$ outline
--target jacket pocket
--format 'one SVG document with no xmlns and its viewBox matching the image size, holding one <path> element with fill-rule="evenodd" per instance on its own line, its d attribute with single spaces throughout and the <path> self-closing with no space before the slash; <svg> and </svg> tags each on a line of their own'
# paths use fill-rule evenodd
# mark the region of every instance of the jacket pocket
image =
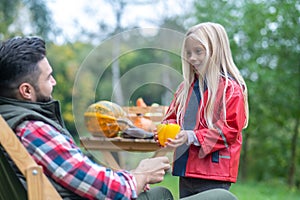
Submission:
<svg viewBox="0 0 300 200">
<path fill-rule="evenodd" d="M 217 151 L 210 154 L 202 158 L 199 158 L 198 154 L 193 151 L 193 154 L 190 150 L 190 154 L 187 166 L 187 173 L 192 174 L 208 177 L 212 176 L 216 177 L 217 176 L 228 177 L 230 174 L 230 154 L 228 150 L 226 149 L 222 149 L 224 150 Z"/>
</svg>

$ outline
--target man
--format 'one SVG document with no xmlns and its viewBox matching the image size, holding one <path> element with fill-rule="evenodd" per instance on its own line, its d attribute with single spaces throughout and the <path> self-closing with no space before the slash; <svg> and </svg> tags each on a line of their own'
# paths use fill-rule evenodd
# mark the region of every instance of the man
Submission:
<svg viewBox="0 0 300 200">
<path fill-rule="evenodd" d="M 96 163 L 91 160 L 81 152 L 80 148 L 76 145 L 67 129 L 65 128 L 63 120 L 61 116 L 59 102 L 52 99 L 52 89 L 57 84 L 52 74 L 52 68 L 48 62 L 46 55 L 45 42 L 41 39 L 37 37 L 16 37 L 3 42 L 0 47 L 0 113 L 14 131 L 28 151 L 37 163 L 42 166 L 45 173 L 64 199 L 166 199 L 173 199 L 171 194 L 166 188 L 155 188 L 143 193 L 146 185 L 161 182 L 165 173 L 170 167 L 169 161 L 167 157 L 162 157 L 142 160 L 136 169 L 130 172 L 123 170 L 115 172 Z M 25 181 L 22 177 L 20 181 Z"/>
</svg>

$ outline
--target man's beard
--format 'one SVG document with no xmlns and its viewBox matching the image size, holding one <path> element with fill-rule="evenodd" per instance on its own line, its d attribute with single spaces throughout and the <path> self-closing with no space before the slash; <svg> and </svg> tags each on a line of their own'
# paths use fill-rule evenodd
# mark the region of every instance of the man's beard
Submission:
<svg viewBox="0 0 300 200">
<path fill-rule="evenodd" d="M 52 100 L 52 97 L 48 97 L 41 95 L 37 95 L 37 102 L 48 102 Z"/>
<path fill-rule="evenodd" d="M 52 100 L 52 96 L 46 96 L 42 94 L 41 95 L 40 89 L 39 87 L 35 87 L 36 95 L 36 101 L 39 102 L 45 102 L 43 103 L 51 101 Z"/>
</svg>

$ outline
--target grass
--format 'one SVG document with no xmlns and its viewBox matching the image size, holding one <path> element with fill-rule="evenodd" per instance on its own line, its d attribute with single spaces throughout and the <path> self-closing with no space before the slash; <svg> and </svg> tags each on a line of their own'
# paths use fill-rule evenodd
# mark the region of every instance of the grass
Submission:
<svg viewBox="0 0 300 200">
<path fill-rule="evenodd" d="M 300 190 L 294 189 L 289 189 L 284 183 L 280 183 L 275 181 L 271 182 L 238 182 L 232 185 L 230 191 L 237 196 L 238 200 L 254 200 L 252 199 L 259 200 L 298 200 L 300 196 Z M 178 185 L 178 177 L 175 177 L 167 173 L 163 182 L 156 184 L 150 187 L 159 186 L 163 186 L 167 188 L 171 191 L 173 195 L 175 200 L 179 200 Z"/>
<path fill-rule="evenodd" d="M 251 182 L 241 183 L 237 182 L 237 183 L 233 185 L 230 191 L 236 195 L 240 200 L 254 200 L 252 199 L 259 200 L 298 200 L 300 195 L 300 190 L 288 188 L 286 184 L 282 183 L 280 183 L 273 181 L 275 182 Z"/>
<path fill-rule="evenodd" d="M 173 176 L 169 173 L 167 173 L 163 182 L 157 184 L 151 185 L 151 187 L 158 186 L 163 186 L 169 189 L 173 195 L 174 197 L 174 199 L 179 199 L 178 182 L 178 177 Z"/>
</svg>

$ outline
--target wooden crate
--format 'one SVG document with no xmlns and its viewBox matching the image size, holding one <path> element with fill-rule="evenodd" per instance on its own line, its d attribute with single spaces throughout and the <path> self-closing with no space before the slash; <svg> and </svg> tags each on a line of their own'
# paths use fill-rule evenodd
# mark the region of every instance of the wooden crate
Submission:
<svg viewBox="0 0 300 200">
<path fill-rule="evenodd" d="M 127 113 L 127 117 L 132 123 L 133 124 L 137 126 L 134 122 L 138 121 L 139 114 L 141 114 L 146 118 L 150 119 L 152 124 L 150 128 L 151 130 L 145 129 L 143 130 L 149 131 L 153 130 L 156 127 L 154 126 L 161 123 L 168 108 L 167 106 L 163 106 L 149 107 L 151 106 L 145 107 L 138 107 L 134 106 L 132 107 L 122 107 L 123 110 Z M 88 129 L 88 130 L 93 136 L 98 137 L 116 137 L 121 130 L 124 130 L 124 126 L 120 125 L 124 123 L 117 123 L 117 120 L 107 121 L 104 122 L 110 123 L 106 126 L 105 126 L 101 119 L 97 117 L 93 115 L 89 117 L 85 116 L 85 123 Z M 125 129 L 127 127 L 128 129 L 127 125 L 125 125 Z M 100 126 L 101 122 L 103 126 Z M 145 128 L 143 127 L 138 127 L 141 128 Z M 99 128 L 102 127 L 103 129 Z"/>
<path fill-rule="evenodd" d="M 125 112 L 128 113 L 128 118 L 133 122 L 137 119 L 138 115 L 138 114 L 142 114 L 145 117 L 153 121 L 154 124 L 160 124 L 163 119 L 168 108 L 168 106 L 155 106 L 141 107 L 131 106 L 129 107 L 122 107 Z"/>
</svg>

